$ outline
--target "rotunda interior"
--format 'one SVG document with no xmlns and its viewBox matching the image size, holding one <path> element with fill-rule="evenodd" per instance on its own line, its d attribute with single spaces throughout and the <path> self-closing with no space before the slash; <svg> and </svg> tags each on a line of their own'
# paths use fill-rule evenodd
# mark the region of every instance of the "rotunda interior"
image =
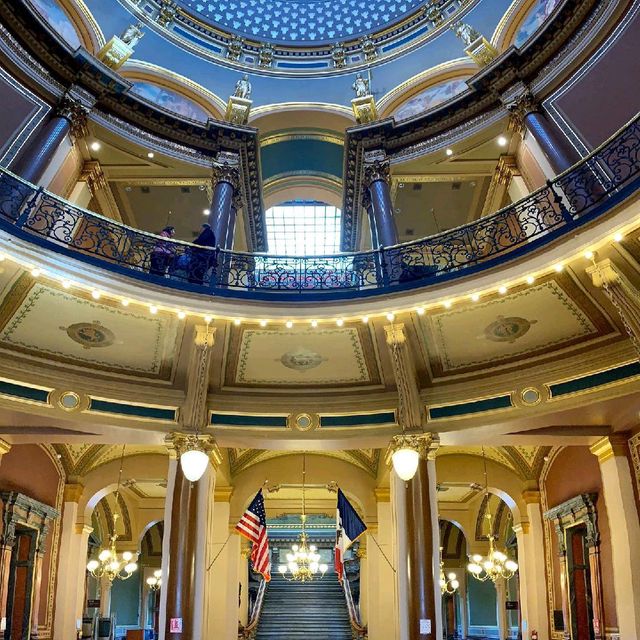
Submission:
<svg viewBox="0 0 640 640">
<path fill-rule="evenodd" d="M 640 635 L 640 305 L 640 0 L 0 0 L 0 636 L 5 640 L 638 640 Z"/>
</svg>

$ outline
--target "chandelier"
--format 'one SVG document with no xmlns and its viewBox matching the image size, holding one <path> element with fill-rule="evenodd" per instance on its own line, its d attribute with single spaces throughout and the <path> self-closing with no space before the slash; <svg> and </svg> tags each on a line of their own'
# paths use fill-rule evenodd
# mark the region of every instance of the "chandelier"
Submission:
<svg viewBox="0 0 640 640">
<path fill-rule="evenodd" d="M 306 462 L 305 455 L 303 452 L 302 489 L 302 502 L 301 525 L 302 529 L 298 544 L 292 545 L 291 550 L 286 556 L 287 564 L 279 565 L 278 570 L 282 577 L 286 580 L 292 582 L 306 582 L 311 581 L 318 577 L 322 579 L 328 569 L 328 564 L 320 563 L 321 557 L 315 545 L 308 545 L 308 537 L 306 533 L 306 522 L 307 518 L 306 511 L 305 481 L 306 471 Z"/>
<path fill-rule="evenodd" d="M 87 569 L 92 576 L 97 579 L 107 578 L 111 584 L 115 579 L 125 580 L 131 577 L 138 567 L 136 563 L 132 552 L 126 551 L 119 555 L 116 550 L 117 530 L 117 526 L 118 514 L 114 513 L 113 518 L 113 533 L 110 537 L 110 541 L 109 546 L 100 551 L 97 559 L 90 560 L 87 565 Z M 123 445 L 118 476 L 117 488 L 115 493 L 116 505 L 119 505 L 120 490 L 122 475 L 125 449 L 126 445 Z"/>
<path fill-rule="evenodd" d="M 489 551 L 486 557 L 479 554 L 475 554 L 471 556 L 471 562 L 466 567 L 473 577 L 482 582 L 489 580 L 495 582 L 500 579 L 509 579 L 518 571 L 518 564 L 507 556 L 507 554 L 497 549 L 495 543 L 498 537 L 494 534 L 493 519 L 490 509 L 488 497 L 489 496 L 487 478 L 487 470 L 485 452 L 483 446 L 482 453 L 484 468 L 484 480 L 485 482 L 484 493 L 486 499 L 487 509 L 486 517 L 489 524 L 488 541 L 489 539 Z"/>
<path fill-rule="evenodd" d="M 442 558 L 442 546 L 440 549 L 441 554 L 440 565 L 440 577 L 439 582 L 442 594 L 445 595 L 452 595 L 459 587 L 459 582 L 455 573 L 451 572 L 445 575 L 444 568 L 444 564 Z"/>
<path fill-rule="evenodd" d="M 161 575 L 162 577 L 162 570 L 156 570 L 151 577 L 147 578 L 146 582 L 148 586 L 150 591 L 156 591 L 160 589 L 162 582 Z"/>
</svg>

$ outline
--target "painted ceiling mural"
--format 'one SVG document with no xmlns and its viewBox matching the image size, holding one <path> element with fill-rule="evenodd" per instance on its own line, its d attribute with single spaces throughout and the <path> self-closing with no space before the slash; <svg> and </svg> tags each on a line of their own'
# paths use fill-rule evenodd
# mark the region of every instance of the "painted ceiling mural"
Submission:
<svg viewBox="0 0 640 640">
<path fill-rule="evenodd" d="M 534 34 L 543 23 L 551 14 L 561 0 L 538 0 L 532 8 L 523 22 L 514 40 L 514 44 L 519 47 Z"/>
<path fill-rule="evenodd" d="M 332 41 L 356 37 L 397 22 L 423 4 L 421 0 L 350 0 L 337 3 L 329 0 L 219 0 L 212 2 L 201 0 L 180 0 L 179 4 L 191 13 L 206 22 L 211 23 L 233 32 L 252 38 L 282 42 L 313 42 Z"/>
<path fill-rule="evenodd" d="M 68 16 L 56 0 L 29 0 L 44 19 L 47 24 L 56 32 L 74 49 L 80 47 L 82 43 L 73 24 Z"/>
<path fill-rule="evenodd" d="M 210 116 L 201 106 L 176 92 L 167 88 L 161 87 L 152 83 L 141 81 L 134 82 L 133 92 L 157 106 L 164 109 L 178 114 L 191 120 L 202 121 L 206 122 Z"/>
<path fill-rule="evenodd" d="M 394 116 L 396 121 L 404 120 L 425 112 L 452 98 L 466 90 L 468 86 L 465 79 L 456 78 L 451 80 L 446 81 L 427 88 L 410 98 L 395 111 Z"/>
</svg>

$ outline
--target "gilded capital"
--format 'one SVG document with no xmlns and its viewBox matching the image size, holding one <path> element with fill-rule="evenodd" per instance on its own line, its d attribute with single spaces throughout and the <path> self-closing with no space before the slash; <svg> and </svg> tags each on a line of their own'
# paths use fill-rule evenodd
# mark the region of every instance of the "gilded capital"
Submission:
<svg viewBox="0 0 640 640">
<path fill-rule="evenodd" d="M 12 445 L 3 439 L 0 438 L 0 458 L 6 454 L 11 450 Z"/>
<path fill-rule="evenodd" d="M 385 461 L 389 467 L 392 463 L 392 455 L 397 449 L 406 447 L 417 450 L 421 457 L 430 460 L 434 460 L 436 456 L 440 444 L 438 435 L 434 433 L 413 431 L 394 436 L 386 452 Z"/>
<path fill-rule="evenodd" d="M 378 181 L 390 182 L 390 163 L 384 150 L 377 150 L 365 153 L 363 173 L 363 179 L 364 185 L 368 188 L 373 182 Z"/>
<path fill-rule="evenodd" d="M 195 448 L 202 450 L 207 454 L 214 469 L 218 469 L 222 462 L 222 454 L 213 436 L 208 434 L 200 434 L 180 432 L 172 432 L 165 437 L 165 445 L 169 451 L 170 456 L 174 458 L 178 458 L 186 451 Z"/>
<path fill-rule="evenodd" d="M 55 108 L 55 115 L 65 119 L 69 122 L 72 136 L 77 139 L 87 136 L 88 108 L 80 101 L 65 95 L 59 102 Z"/>
<path fill-rule="evenodd" d="M 69 483 L 64 485 L 63 501 L 68 502 L 79 503 L 84 489 L 84 485 L 77 483 Z"/>
<path fill-rule="evenodd" d="M 214 502 L 230 502 L 234 489 L 234 487 L 228 486 L 216 486 L 214 493 Z"/>
<path fill-rule="evenodd" d="M 587 274 L 590 275 L 594 286 L 600 288 L 620 282 L 621 277 L 613 263 L 610 259 L 604 259 L 590 266 L 586 270 Z"/>
<path fill-rule="evenodd" d="M 511 128 L 522 130 L 524 123 L 524 118 L 529 114 L 540 110 L 540 104 L 536 99 L 528 86 L 520 82 L 509 89 L 502 95 L 501 100 L 511 115 Z"/>
<path fill-rule="evenodd" d="M 404 323 L 395 323 L 384 327 L 386 338 L 387 344 L 391 346 L 394 345 L 400 345 L 406 343 L 406 335 Z"/>
<path fill-rule="evenodd" d="M 240 182 L 239 165 L 239 158 L 237 154 L 221 152 L 217 157 L 212 169 L 213 175 L 212 177 L 214 189 L 217 183 L 222 182 L 226 182 L 232 185 L 234 191 L 238 191 Z"/>
<path fill-rule="evenodd" d="M 600 464 L 616 456 L 626 457 L 628 445 L 628 439 L 626 435 L 622 434 L 614 434 L 602 438 L 590 446 L 591 452 L 597 457 Z"/>
<path fill-rule="evenodd" d="M 390 502 L 390 487 L 376 487 L 374 491 L 375 498 L 377 503 L 386 503 Z"/>
</svg>

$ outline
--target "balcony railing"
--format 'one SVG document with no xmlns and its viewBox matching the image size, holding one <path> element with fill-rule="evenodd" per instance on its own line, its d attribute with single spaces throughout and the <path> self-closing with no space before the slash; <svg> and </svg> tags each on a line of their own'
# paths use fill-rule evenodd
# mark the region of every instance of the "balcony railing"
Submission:
<svg viewBox="0 0 640 640">
<path fill-rule="evenodd" d="M 149 282 L 179 289 L 221 296 L 277 300 L 324 300 L 360 297 L 424 287 L 493 267 L 532 251 L 604 214 L 640 188 L 640 115 L 629 124 L 579 163 L 524 199 L 477 221 L 421 240 L 368 252 L 307 257 L 280 256 L 213 249 L 159 237 L 130 227 L 77 207 L 20 179 L 6 170 L 0 170 L 0 227 L 8 232 L 55 251 Z"/>
</svg>

